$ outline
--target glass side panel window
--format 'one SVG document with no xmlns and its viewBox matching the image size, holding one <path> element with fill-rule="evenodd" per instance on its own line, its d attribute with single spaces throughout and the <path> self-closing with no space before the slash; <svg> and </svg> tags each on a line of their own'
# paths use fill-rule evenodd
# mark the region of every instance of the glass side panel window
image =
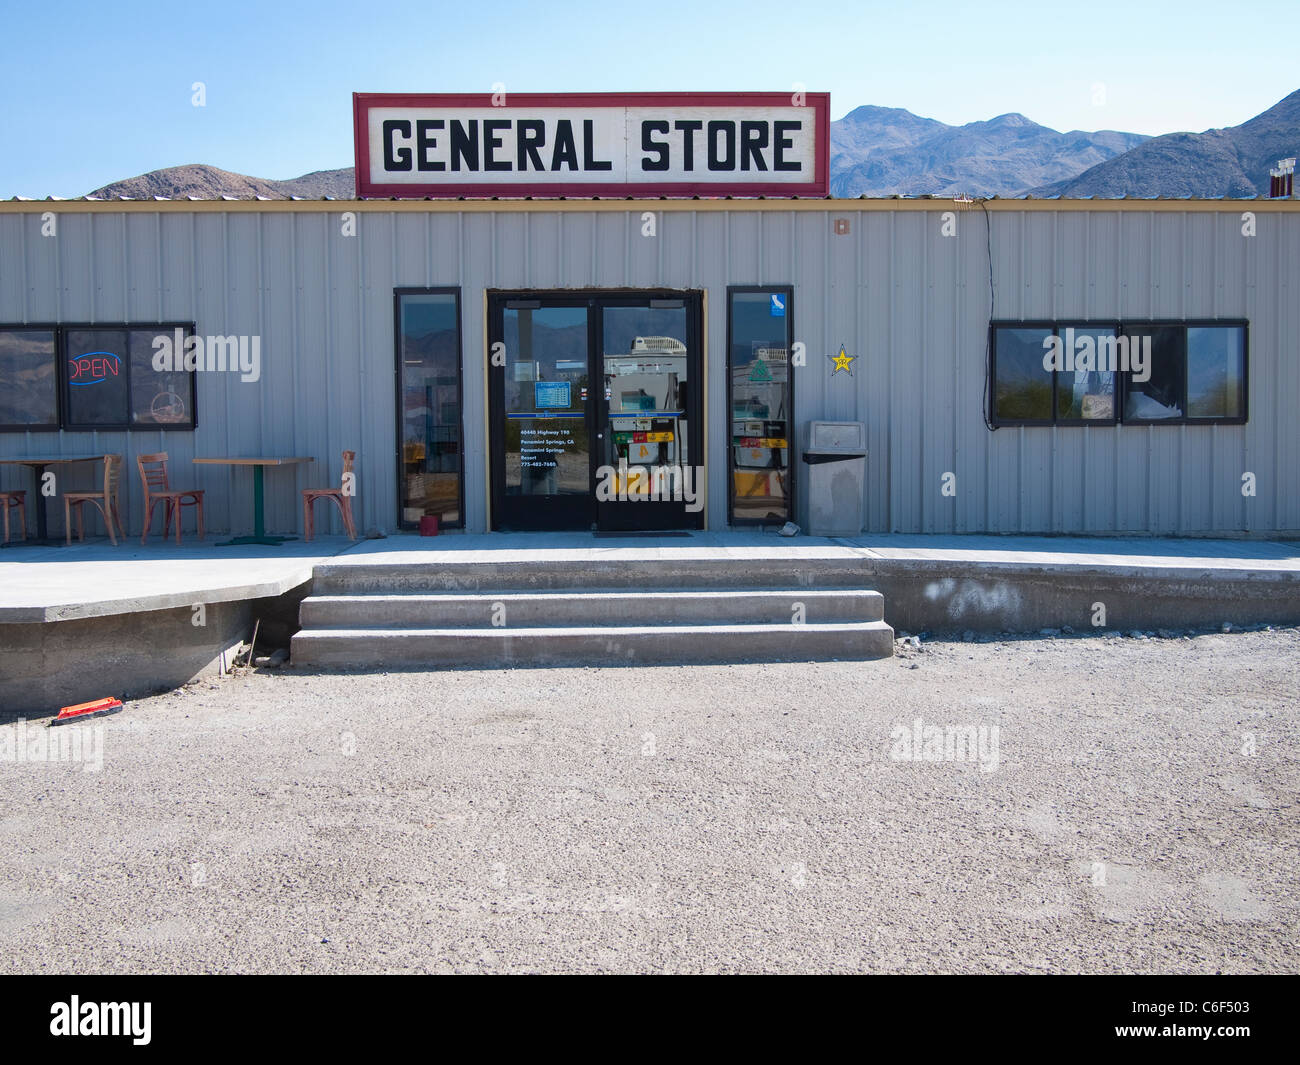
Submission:
<svg viewBox="0 0 1300 1065">
<path fill-rule="evenodd" d="M 424 516 L 436 516 L 442 526 L 462 525 L 462 431 L 460 365 L 461 348 L 458 294 L 454 292 L 400 293 L 398 351 L 400 376 L 401 524 L 414 526 Z"/>
<path fill-rule="evenodd" d="M 57 379 L 57 350 L 54 330 L 0 330 L 0 427 L 20 427 L 32 429 L 56 429 L 58 424 Z"/>
<path fill-rule="evenodd" d="M 193 397 L 195 372 L 185 370 L 184 348 L 191 329 L 131 329 L 127 335 L 130 380 L 131 424 L 135 427 L 191 426 L 194 422 Z M 229 359 L 214 364 L 219 372 L 230 373 L 233 366 L 252 366 L 246 338 L 243 343 L 242 361 L 238 349 L 221 353 Z M 174 354 L 179 340 L 180 358 L 162 358 L 168 348 Z M 205 357 L 210 359 L 214 356 L 210 351 Z"/>
<path fill-rule="evenodd" d="M 735 524 L 780 524 L 790 519 L 792 486 L 790 464 L 793 409 L 790 380 L 790 291 L 787 287 L 752 291 L 736 290 L 729 291 L 728 332 L 730 340 L 728 356 L 731 469 L 730 518 Z"/>
<path fill-rule="evenodd" d="M 128 424 L 129 395 L 128 390 L 127 331 L 123 329 L 71 329 L 66 332 L 64 359 L 66 368 L 65 383 L 67 426 L 79 428 L 122 428 Z"/>
<path fill-rule="evenodd" d="M 1045 361 L 1049 349 L 1045 342 L 1054 335 L 1051 328 L 1001 328 L 996 331 L 995 346 L 996 375 L 994 401 L 994 415 L 997 420 L 1052 422 L 1053 418 L 1053 372 Z"/>
<path fill-rule="evenodd" d="M 1125 376 L 1124 421 L 1156 421 L 1181 419 L 1185 417 L 1186 357 L 1186 329 L 1181 326 L 1126 326 L 1123 331 L 1127 339 L 1130 369 Z"/>
<path fill-rule="evenodd" d="M 1244 382 L 1245 330 L 1239 326 L 1222 327 L 1189 327 L 1187 333 L 1187 383 L 1188 417 L 1195 418 L 1241 419 L 1244 409 Z"/>
<path fill-rule="evenodd" d="M 1079 326 L 1066 326 L 1057 328 L 1056 335 L 1061 348 L 1063 367 L 1056 373 L 1056 415 L 1058 421 L 1111 422 L 1116 417 L 1115 396 L 1118 362 L 1116 329 Z"/>
</svg>

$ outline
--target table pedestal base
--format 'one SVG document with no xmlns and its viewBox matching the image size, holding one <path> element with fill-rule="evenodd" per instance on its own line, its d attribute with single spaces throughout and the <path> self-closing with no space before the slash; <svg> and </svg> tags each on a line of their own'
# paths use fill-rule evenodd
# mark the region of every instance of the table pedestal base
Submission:
<svg viewBox="0 0 1300 1065">
<path fill-rule="evenodd" d="M 216 546 L 260 545 L 269 546 L 278 546 L 285 542 L 299 539 L 295 536 L 266 535 L 264 524 L 264 469 L 262 465 L 255 465 L 253 469 L 254 491 L 254 534 L 250 536 L 238 536 Z"/>
</svg>

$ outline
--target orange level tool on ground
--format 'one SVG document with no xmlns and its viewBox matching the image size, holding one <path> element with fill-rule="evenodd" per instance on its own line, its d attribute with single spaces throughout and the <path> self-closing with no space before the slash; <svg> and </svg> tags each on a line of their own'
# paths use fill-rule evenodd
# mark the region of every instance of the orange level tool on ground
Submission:
<svg viewBox="0 0 1300 1065">
<path fill-rule="evenodd" d="M 115 713 L 121 711 L 123 707 L 121 700 L 111 697 L 107 697 L 96 700 L 62 708 L 57 716 L 50 722 L 51 726 L 59 725 L 92 717 Z"/>
</svg>

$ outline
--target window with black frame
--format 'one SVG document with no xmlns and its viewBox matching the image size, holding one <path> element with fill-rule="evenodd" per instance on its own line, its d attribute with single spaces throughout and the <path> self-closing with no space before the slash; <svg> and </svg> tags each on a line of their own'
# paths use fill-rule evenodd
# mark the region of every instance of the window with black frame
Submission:
<svg viewBox="0 0 1300 1065">
<path fill-rule="evenodd" d="M 463 526 L 463 490 L 461 348 L 459 289 L 399 289 L 396 293 L 400 478 L 399 492 L 400 524 L 414 528 L 425 517 L 436 517 L 441 526 Z"/>
<path fill-rule="evenodd" d="M 22 431 L 57 430 L 59 426 L 57 364 L 57 338 L 55 328 L 0 327 L 0 429 Z"/>
<path fill-rule="evenodd" d="M 1105 323 L 1071 322 L 1003 322 L 991 323 L 990 416 L 993 426 L 1065 426 L 1119 424 L 1240 424 L 1246 420 L 1247 323 L 1238 321 L 1140 322 Z"/>
<path fill-rule="evenodd" d="M 0 325 L 0 431 L 76 430 L 193 429 L 195 425 L 195 368 L 186 369 L 184 344 L 194 331 L 193 323 L 160 323 L 156 325 L 118 324 L 29 326 Z"/>
<path fill-rule="evenodd" d="M 728 292 L 728 369 L 730 434 L 730 522 L 737 525 L 781 524 L 791 519 L 793 486 L 790 457 L 793 405 L 790 359 L 792 344 L 790 305 L 792 290 L 789 286 L 729 287 Z"/>
</svg>

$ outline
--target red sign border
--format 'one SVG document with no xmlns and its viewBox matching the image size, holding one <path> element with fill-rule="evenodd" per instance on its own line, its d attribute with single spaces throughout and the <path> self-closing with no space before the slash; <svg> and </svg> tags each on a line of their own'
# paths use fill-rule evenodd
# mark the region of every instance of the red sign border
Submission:
<svg viewBox="0 0 1300 1065">
<path fill-rule="evenodd" d="M 724 198 L 729 197 L 826 198 L 829 194 L 830 93 L 805 92 L 806 106 L 814 112 L 814 178 L 811 182 L 754 184 L 714 182 L 680 182 L 668 184 L 578 182 L 559 184 L 438 184 L 434 185 L 380 184 L 371 182 L 367 115 L 372 108 L 396 107 L 491 108 L 494 94 L 403 94 L 353 93 L 355 187 L 357 199 L 420 199 L 467 198 L 555 199 L 567 197 L 611 199 L 640 198 Z M 576 108 L 649 106 L 658 107 L 712 106 L 791 106 L 792 93 L 751 92 L 731 93 L 702 92 L 698 93 L 640 93 L 618 94 L 592 93 L 552 94 L 508 93 L 501 111 L 524 107 Z"/>
</svg>

